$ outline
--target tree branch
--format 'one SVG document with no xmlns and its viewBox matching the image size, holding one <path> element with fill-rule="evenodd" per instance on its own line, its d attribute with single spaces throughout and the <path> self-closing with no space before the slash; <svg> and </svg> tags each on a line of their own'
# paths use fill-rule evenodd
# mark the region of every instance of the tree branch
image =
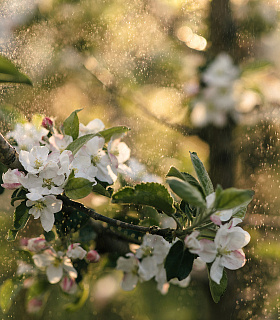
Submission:
<svg viewBox="0 0 280 320">
<path fill-rule="evenodd" d="M 95 220 L 98 220 L 106 223 L 117 228 L 135 231 L 138 232 L 145 234 L 148 233 L 158 235 L 160 235 L 164 237 L 168 236 L 172 236 L 175 231 L 175 229 L 166 228 L 162 228 L 162 229 L 155 226 L 149 227 L 145 227 L 128 223 L 115 219 L 104 216 L 98 213 L 93 209 L 85 207 L 83 204 L 77 202 L 72 200 L 65 196 L 61 195 L 60 195 L 56 197 L 64 202 L 63 203 L 67 206 L 70 206 L 86 214 L 90 217 Z"/>
<path fill-rule="evenodd" d="M 25 171 L 19 160 L 19 156 L 15 148 L 10 145 L 1 133 L 0 134 L 0 162 L 7 166 L 8 168 L 13 169 L 17 169 L 21 171 Z"/>
</svg>

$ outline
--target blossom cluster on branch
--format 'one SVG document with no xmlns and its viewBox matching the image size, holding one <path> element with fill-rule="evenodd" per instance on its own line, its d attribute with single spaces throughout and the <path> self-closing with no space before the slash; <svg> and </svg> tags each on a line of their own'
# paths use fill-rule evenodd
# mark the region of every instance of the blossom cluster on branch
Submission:
<svg viewBox="0 0 280 320">
<path fill-rule="evenodd" d="M 225 268 L 235 270 L 242 267 L 246 260 L 242 248 L 248 244 L 251 236 L 238 225 L 243 220 L 248 206 L 253 196 L 253 191 L 233 188 L 225 189 L 218 185 L 215 190 L 204 166 L 195 152 L 189 152 L 197 178 L 172 166 L 166 176 L 166 185 L 156 175 L 148 174 L 143 165 L 130 158 L 130 149 L 121 139 L 129 129 L 123 126 L 106 129 L 100 119 L 91 120 L 86 126 L 80 123 L 77 115 L 80 110 L 76 110 L 65 120 L 60 128 L 56 128 L 52 119 L 43 117 L 40 127 L 33 123 L 17 124 L 14 131 L 8 132 L 7 137 L 19 153 L 19 162 L 24 170 L 8 168 L 2 177 L 2 187 L 14 190 L 11 201 L 12 206 L 16 205 L 13 220 L 13 228 L 9 230 L 8 240 L 15 240 L 18 232 L 24 228 L 32 215 L 41 221 L 45 237 L 30 239 L 22 247 L 29 255 L 32 268 L 21 262 L 17 278 L 13 283 L 18 286 L 23 274 L 35 276 L 44 275 L 45 287 L 49 289 L 51 284 L 59 283 L 63 291 L 79 296 L 85 276 L 88 271 L 88 263 L 99 261 L 99 254 L 90 248 L 98 237 L 107 237 L 105 232 L 96 233 L 91 219 L 103 221 L 109 226 L 106 230 L 117 239 L 139 246 L 130 252 L 128 245 L 125 252 L 116 252 L 120 256 L 114 262 L 117 270 L 121 270 L 124 274 L 122 285 L 123 290 L 131 290 L 140 282 L 154 279 L 157 283 L 157 289 L 166 294 L 171 283 L 184 287 L 188 286 L 192 270 L 201 269 L 201 264 L 209 269 L 209 285 L 213 300 L 217 303 L 228 285 Z M 84 198 L 93 192 L 110 199 L 125 215 L 128 206 L 139 212 L 148 207 L 142 225 L 139 221 L 133 224 L 103 215 L 73 200 Z M 149 223 L 149 215 L 173 219 L 172 227 L 163 228 Z M 40 310 L 44 301 L 33 295 L 26 309 L 31 310 Z M 116 181 L 119 174 L 121 188 L 116 191 Z M 11 284 L 4 283 L 0 290 Z M 132 235 L 123 231 L 131 229 Z"/>
</svg>

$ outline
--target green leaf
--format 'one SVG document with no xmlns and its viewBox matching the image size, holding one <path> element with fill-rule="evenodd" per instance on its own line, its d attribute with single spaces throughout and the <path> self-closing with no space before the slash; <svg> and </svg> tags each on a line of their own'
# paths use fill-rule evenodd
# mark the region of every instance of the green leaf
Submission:
<svg viewBox="0 0 280 320">
<path fill-rule="evenodd" d="M 53 240 L 55 240 L 55 234 L 52 230 L 48 232 L 44 231 L 44 236 L 46 241 L 49 242 Z"/>
<path fill-rule="evenodd" d="M 220 192 L 218 197 L 216 197 L 216 200 L 214 205 L 217 210 L 222 210 L 231 209 L 240 206 L 247 206 L 252 199 L 254 194 L 254 191 L 250 190 L 246 190 L 233 188 L 229 188 Z"/>
<path fill-rule="evenodd" d="M 11 197 L 11 205 L 14 206 L 15 201 L 19 200 L 23 200 L 27 198 L 26 197 L 27 191 L 22 188 L 18 188 L 20 189 L 16 189 L 13 193 Z"/>
<path fill-rule="evenodd" d="M 214 189 L 210 178 L 203 164 L 200 160 L 195 152 L 190 152 L 191 160 L 193 165 L 196 172 L 197 177 L 200 182 L 206 196 L 214 192 Z"/>
<path fill-rule="evenodd" d="M 200 207 L 206 207 L 206 203 L 202 195 L 198 189 L 190 184 L 190 183 L 186 181 L 182 181 L 182 180 L 175 177 L 173 178 L 167 178 L 167 180 L 166 180 L 173 192 L 186 202 L 192 205 L 194 205 Z"/>
<path fill-rule="evenodd" d="M 158 183 L 141 183 L 143 184 L 138 184 L 134 187 L 125 187 L 119 191 L 115 193 L 112 197 L 112 202 L 115 203 L 129 204 L 140 205 L 147 205 L 155 208 L 166 213 L 166 214 L 171 215 L 175 212 L 173 205 L 173 200 L 171 196 L 167 190 L 164 186 Z"/>
<path fill-rule="evenodd" d="M 179 170 L 174 167 L 171 167 L 169 171 L 166 176 L 167 177 L 176 177 L 182 180 L 186 181 L 191 184 L 191 185 L 195 187 L 200 191 L 202 195 L 206 195 L 204 193 L 204 191 L 201 186 L 198 182 L 193 176 L 189 174 L 184 172 L 180 172 Z"/>
<path fill-rule="evenodd" d="M 232 217 L 239 218 L 243 220 L 246 214 L 247 208 L 247 206 L 242 206 L 240 207 L 239 207 L 235 209 L 233 209 L 233 212 Z"/>
<path fill-rule="evenodd" d="M 14 214 L 14 226 L 15 230 L 19 230 L 24 228 L 30 218 L 29 209 L 26 205 L 25 201 L 22 201 L 20 205 L 16 207 Z"/>
<path fill-rule="evenodd" d="M 107 142 L 111 139 L 111 137 L 116 134 L 121 134 L 129 131 L 131 129 L 125 126 L 115 126 L 117 127 L 113 127 L 99 132 L 97 133 L 103 137 L 104 137 L 106 143 Z"/>
<path fill-rule="evenodd" d="M 19 292 L 21 290 L 22 284 L 18 281 L 10 279 L 8 279 L 1 285 L 0 290 L 0 306 L 3 312 L 3 313 L 7 313 L 9 310 L 12 304 L 12 302 L 15 297 Z"/>
<path fill-rule="evenodd" d="M 17 68 L 11 61 L 6 58 L 2 56 L 0 56 L 0 83 L 7 82 L 20 83 L 24 83 L 29 85 L 33 85 L 31 81 L 27 76 L 20 72 Z"/>
<path fill-rule="evenodd" d="M 194 255 L 190 253 L 188 249 L 184 249 L 184 244 L 183 242 L 179 240 L 179 241 L 175 242 L 171 248 L 166 258 L 164 266 L 166 270 L 167 280 L 168 281 L 174 278 L 178 278 L 179 282 L 180 281 L 186 278 L 190 273 L 192 269 L 194 259 Z"/>
<path fill-rule="evenodd" d="M 113 189 L 111 188 L 106 189 L 105 187 L 101 185 L 102 184 L 98 182 L 97 184 L 92 187 L 92 191 L 104 196 L 107 196 L 105 197 L 111 198 L 113 191 Z"/>
<path fill-rule="evenodd" d="M 98 134 L 88 134 L 83 136 L 82 136 L 78 138 L 68 145 L 66 149 L 71 151 L 73 154 L 74 155 L 78 152 L 83 145 L 84 145 L 94 137 Z"/>
<path fill-rule="evenodd" d="M 214 302 L 217 303 L 219 302 L 221 297 L 224 293 L 226 291 L 227 285 L 227 275 L 225 270 L 223 270 L 223 275 L 219 285 L 218 284 L 210 278 L 210 272 L 211 264 L 207 264 L 209 281 L 210 292 Z"/>
<path fill-rule="evenodd" d="M 7 241 L 15 241 L 17 234 L 19 230 L 8 229 L 10 230 L 8 230 Z"/>
<path fill-rule="evenodd" d="M 80 199 L 85 197 L 91 193 L 92 189 L 92 185 L 93 183 L 88 180 L 84 178 L 70 178 L 64 188 L 66 196 L 70 198 L 71 199 Z"/>
<path fill-rule="evenodd" d="M 83 109 L 79 109 L 74 111 L 73 111 L 69 117 L 63 122 L 63 126 L 64 132 L 66 135 L 72 136 L 73 140 L 75 140 L 78 138 L 79 134 L 79 120 L 77 114 L 78 112 L 82 110 Z"/>
</svg>

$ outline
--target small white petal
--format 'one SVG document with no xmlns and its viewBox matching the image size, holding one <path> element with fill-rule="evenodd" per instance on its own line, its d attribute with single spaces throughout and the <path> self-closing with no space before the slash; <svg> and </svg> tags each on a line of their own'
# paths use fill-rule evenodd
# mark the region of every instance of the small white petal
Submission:
<svg viewBox="0 0 280 320">
<path fill-rule="evenodd" d="M 221 257 L 217 257 L 215 261 L 213 263 L 210 270 L 210 275 L 211 279 L 217 283 L 217 284 L 221 284 L 220 283 L 223 273 L 223 265 L 221 263 Z"/>
<path fill-rule="evenodd" d="M 49 282 L 52 284 L 58 283 L 61 279 L 63 274 L 63 269 L 61 264 L 57 266 L 55 266 L 52 264 L 48 266 L 46 270 L 46 274 Z"/>
</svg>

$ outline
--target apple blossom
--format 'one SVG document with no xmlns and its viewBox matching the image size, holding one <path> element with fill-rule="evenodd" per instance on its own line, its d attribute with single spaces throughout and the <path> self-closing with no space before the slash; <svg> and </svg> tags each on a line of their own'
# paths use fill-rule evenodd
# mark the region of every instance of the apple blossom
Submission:
<svg viewBox="0 0 280 320">
<path fill-rule="evenodd" d="M 66 252 L 67 257 L 74 259 L 78 259 L 82 260 L 86 255 L 87 253 L 80 245 L 80 243 L 74 243 L 68 246 L 67 254 Z"/>
<path fill-rule="evenodd" d="M 17 169 L 12 169 L 14 170 L 8 169 L 8 171 L 2 175 L 3 184 L 1 184 L 2 187 L 8 189 L 12 190 L 21 187 L 21 178 L 25 177 L 24 176 L 24 173 L 21 172 Z"/>
<path fill-rule="evenodd" d="M 49 150 L 47 147 L 43 146 L 34 146 L 30 151 L 30 152 L 22 150 L 19 155 L 19 159 L 26 171 L 30 173 L 34 174 L 38 173 L 43 170 L 48 161 L 48 158 Z"/>
<path fill-rule="evenodd" d="M 95 119 L 91 121 L 86 125 L 86 126 L 81 123 L 79 125 L 79 136 L 82 136 L 86 134 L 93 134 L 98 132 L 104 130 L 105 126 L 101 120 L 99 119 Z"/>
<path fill-rule="evenodd" d="M 130 253 L 125 255 L 128 258 L 120 257 L 118 258 L 117 263 L 116 269 L 118 270 L 122 270 L 124 273 L 123 279 L 121 285 L 123 290 L 128 291 L 133 290 L 136 286 L 138 282 L 139 276 L 138 277 L 139 260 L 132 254 Z"/>
<path fill-rule="evenodd" d="M 47 249 L 42 253 L 36 254 L 32 257 L 36 266 L 39 268 L 46 268 L 46 274 L 49 282 L 52 284 L 58 283 L 61 280 L 64 270 L 68 276 L 72 278 L 77 278 L 77 272 L 73 266 L 71 260 L 60 251 L 57 252 L 53 249 Z"/>
<path fill-rule="evenodd" d="M 55 219 L 54 217 L 54 213 L 59 212 L 62 208 L 62 201 L 58 199 L 54 198 L 56 197 L 52 195 L 48 195 L 34 201 L 30 200 L 27 200 L 26 203 L 27 207 L 31 207 L 29 210 L 29 214 L 31 214 L 35 217 L 33 218 L 36 219 L 40 218 L 43 229 L 48 232 L 51 230 L 54 224 Z"/>
<path fill-rule="evenodd" d="M 224 53 L 220 53 L 215 59 L 208 67 L 202 76 L 202 80 L 209 86 L 209 85 L 219 87 L 226 87 L 232 84 L 232 82 L 238 78 L 240 72 L 237 66 L 235 66 L 232 59 L 228 54 Z"/>
<path fill-rule="evenodd" d="M 215 282 L 219 284 L 222 277 L 224 267 L 231 270 L 235 270 L 240 268 L 245 265 L 246 260 L 245 255 L 242 248 L 248 244 L 250 240 L 250 236 L 248 232 L 244 231 L 241 227 L 236 227 L 237 224 L 241 222 L 241 219 L 233 218 L 230 222 L 226 224 L 221 226 L 218 230 L 214 240 L 217 250 L 217 254 L 213 263 L 210 270 L 210 276 Z"/>
<path fill-rule="evenodd" d="M 52 151 L 58 151 L 61 153 L 65 150 L 70 143 L 73 142 L 73 138 L 71 136 L 54 133 L 49 139 L 49 146 Z"/>
<path fill-rule="evenodd" d="M 15 148 L 19 153 L 22 150 L 30 151 L 34 146 L 40 146 L 40 142 L 42 137 L 48 134 L 48 130 L 42 127 L 38 128 L 33 124 L 31 123 L 25 123 L 23 124 L 17 123 L 14 130 L 9 132 L 6 136 L 9 139 L 14 139 L 16 143 Z"/>
</svg>

